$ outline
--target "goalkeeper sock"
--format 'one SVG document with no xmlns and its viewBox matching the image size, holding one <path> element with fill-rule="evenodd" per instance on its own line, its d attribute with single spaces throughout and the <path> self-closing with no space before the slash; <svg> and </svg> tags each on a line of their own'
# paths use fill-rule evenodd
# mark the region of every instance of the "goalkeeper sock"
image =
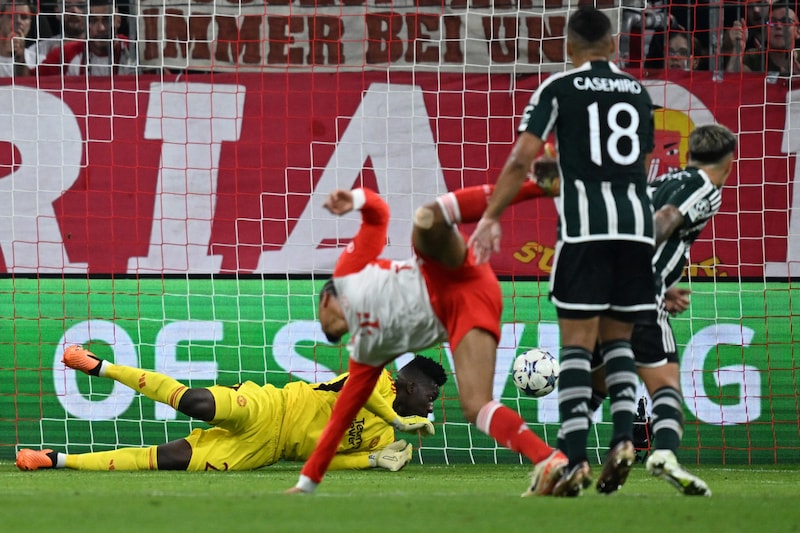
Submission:
<svg viewBox="0 0 800 533">
<path fill-rule="evenodd" d="M 538 463 L 546 458 L 552 453 L 552 449 L 534 433 L 530 429 L 518 413 L 497 401 L 493 400 L 482 407 L 477 415 L 476 426 L 479 430 L 495 439 L 498 443 L 515 452 L 520 453 L 526 457 L 534 464 Z"/>
<path fill-rule="evenodd" d="M 319 484 L 327 471 L 343 437 L 359 410 L 365 405 L 373 390 L 384 367 L 375 367 L 356 362 L 351 359 L 349 363 L 349 375 L 335 403 L 329 420 L 318 441 L 315 449 L 304 465 L 301 471 L 301 482 L 306 478 L 315 484 Z"/>
<path fill-rule="evenodd" d="M 171 377 L 159 373 L 126 366 L 109 364 L 103 368 L 105 376 L 121 383 L 132 389 L 140 392 L 152 400 L 166 404 L 177 410 L 180 400 L 189 388 Z"/>
<path fill-rule="evenodd" d="M 675 453 L 678 449 L 683 433 L 683 412 L 682 408 L 683 402 L 682 396 L 679 390 L 673 387 L 665 386 L 655 391 L 652 398 L 652 428 L 657 449 L 666 449 Z"/>
<path fill-rule="evenodd" d="M 47 453 L 48 458 L 52 461 L 52 468 L 64 468 L 65 462 L 66 454 L 58 452 L 52 452 Z"/>
<path fill-rule="evenodd" d="M 633 440 L 633 425 L 636 412 L 636 393 L 637 377 L 633 351 L 630 342 L 626 340 L 615 340 L 601 344 L 600 351 L 604 361 L 606 370 L 606 386 L 609 393 L 613 428 L 612 447 L 622 440 Z"/>
<path fill-rule="evenodd" d="M 482 216 L 495 185 L 480 185 L 465 188 L 442 195 L 436 200 L 442 210 L 446 222 L 451 226 L 455 224 L 477 222 Z M 544 192 L 535 181 L 526 180 L 510 204 L 514 204 L 529 199 L 544 196 Z"/>
<path fill-rule="evenodd" d="M 80 454 L 65 454 L 64 468 L 92 471 L 108 471 L 119 470 L 124 471 L 147 470 L 158 470 L 156 446 L 145 448 L 129 448 L 100 452 Z"/>
<path fill-rule="evenodd" d="M 587 459 L 586 447 L 590 423 L 592 414 L 589 409 L 589 404 L 591 397 L 591 352 L 579 346 L 563 346 L 560 352 L 560 359 L 561 371 L 559 377 L 559 387 L 558 396 L 561 425 L 570 467 L 574 466 Z"/>
</svg>

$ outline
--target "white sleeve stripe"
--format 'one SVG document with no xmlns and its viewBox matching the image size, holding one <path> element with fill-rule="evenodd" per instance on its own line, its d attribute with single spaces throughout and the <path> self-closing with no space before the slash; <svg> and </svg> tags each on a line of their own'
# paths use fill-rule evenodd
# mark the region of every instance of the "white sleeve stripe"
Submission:
<svg viewBox="0 0 800 533">
<path fill-rule="evenodd" d="M 353 210 L 360 210 L 364 205 L 366 201 L 366 195 L 364 189 L 358 188 L 351 191 L 353 198 Z"/>
</svg>

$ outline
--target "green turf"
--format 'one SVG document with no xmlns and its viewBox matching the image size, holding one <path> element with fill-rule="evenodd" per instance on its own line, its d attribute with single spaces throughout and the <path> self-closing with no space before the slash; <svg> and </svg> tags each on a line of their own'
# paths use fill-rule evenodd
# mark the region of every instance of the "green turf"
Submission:
<svg viewBox="0 0 800 533">
<path fill-rule="evenodd" d="M 331 472 L 314 496 L 285 496 L 282 491 L 295 483 L 299 470 L 298 464 L 279 464 L 259 471 L 242 473 L 130 472 L 97 473 L 62 470 L 19 472 L 10 462 L 0 462 L 0 530 L 11 532 L 43 532 L 58 531 L 103 532 L 134 531 L 138 532 L 271 531 L 355 532 L 370 531 L 502 532 L 506 531 L 555 532 L 599 531 L 613 533 L 625 531 L 680 532 L 769 532 L 800 531 L 800 465 L 737 467 L 714 466 L 693 468 L 715 491 L 711 498 L 681 496 L 667 483 L 647 476 L 641 464 L 636 467 L 622 491 L 612 496 L 600 496 L 592 489 L 577 499 L 518 498 L 526 483 L 527 466 L 483 465 L 430 466 L 412 465 L 400 472 Z"/>
</svg>

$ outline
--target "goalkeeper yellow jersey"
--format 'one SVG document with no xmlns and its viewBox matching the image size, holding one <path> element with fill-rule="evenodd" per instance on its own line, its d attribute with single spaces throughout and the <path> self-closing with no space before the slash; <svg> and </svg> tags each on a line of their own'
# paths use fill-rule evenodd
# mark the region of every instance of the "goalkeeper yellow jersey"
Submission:
<svg viewBox="0 0 800 533">
<path fill-rule="evenodd" d="M 282 389 L 285 399 L 285 412 L 281 428 L 279 450 L 283 450 L 280 458 L 287 460 L 305 460 L 310 456 L 330 417 L 334 403 L 349 374 L 345 373 L 328 382 L 311 384 L 301 381 L 289 383 Z M 359 411 L 340 444 L 331 467 L 336 469 L 367 468 L 369 452 L 383 448 L 395 441 L 394 429 L 389 425 L 396 415 L 392 407 L 396 394 L 395 384 L 388 371 L 384 370 L 366 406 Z"/>
<path fill-rule="evenodd" d="M 198 428 L 185 438 L 192 448 L 192 457 L 188 470 L 249 470 L 270 465 L 280 460 L 305 460 L 310 456 L 329 419 L 339 391 L 347 378 L 346 373 L 328 382 L 312 384 L 298 381 L 279 388 L 269 384 L 259 385 L 249 381 L 231 387 L 215 385 L 208 389 L 214 395 L 218 418 L 210 422 L 214 427 L 207 429 Z M 398 416 L 392 407 L 396 394 L 395 384 L 388 371 L 384 370 L 365 407 L 359 411 L 339 446 L 330 469 L 370 469 L 369 454 L 394 442 L 394 430 L 390 423 Z"/>
</svg>

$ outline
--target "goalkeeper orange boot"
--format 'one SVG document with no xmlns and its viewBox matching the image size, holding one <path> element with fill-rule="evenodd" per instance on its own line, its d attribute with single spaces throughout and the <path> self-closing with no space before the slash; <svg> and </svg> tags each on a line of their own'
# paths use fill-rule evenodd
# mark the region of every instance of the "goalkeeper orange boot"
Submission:
<svg viewBox="0 0 800 533">
<path fill-rule="evenodd" d="M 27 449 L 22 449 L 18 452 L 15 465 L 21 470 L 26 471 L 31 471 L 46 468 L 54 468 L 53 460 L 46 454 L 54 452 L 50 449 L 39 450 Z"/>
<path fill-rule="evenodd" d="M 553 492 L 553 487 L 560 479 L 568 463 L 568 459 L 561 450 L 556 449 L 545 459 L 537 463 L 531 475 L 531 485 L 529 489 L 521 495 L 522 497 L 533 496 L 544 496 L 549 495 Z"/>
<path fill-rule="evenodd" d="M 604 494 L 610 494 L 620 489 L 626 481 L 636 457 L 635 449 L 631 440 L 623 440 L 615 445 L 608 453 L 596 485 L 597 491 Z"/>
<path fill-rule="evenodd" d="M 65 350 L 62 361 L 67 367 L 83 372 L 90 375 L 97 375 L 97 370 L 102 361 L 92 353 L 79 345 L 71 345 Z"/>
</svg>

